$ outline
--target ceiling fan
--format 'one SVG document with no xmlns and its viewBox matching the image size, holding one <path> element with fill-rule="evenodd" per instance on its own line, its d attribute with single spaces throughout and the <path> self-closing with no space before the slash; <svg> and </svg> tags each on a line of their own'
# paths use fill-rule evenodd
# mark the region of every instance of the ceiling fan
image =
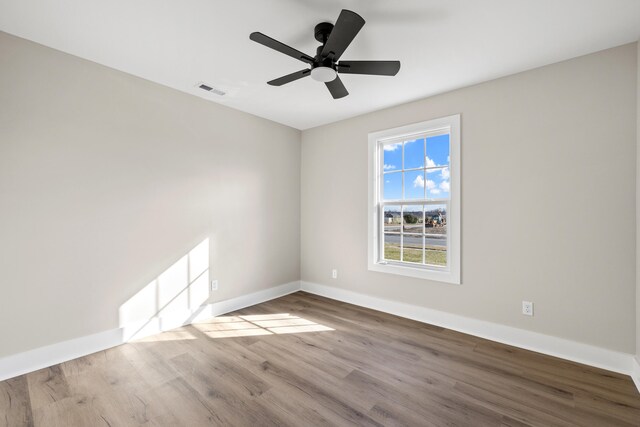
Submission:
<svg viewBox="0 0 640 427">
<path fill-rule="evenodd" d="M 317 81 L 324 82 L 334 99 L 345 97 L 349 94 L 337 73 L 395 76 L 400 68 L 400 61 L 348 61 L 340 60 L 341 56 L 364 25 L 364 19 L 354 12 L 344 9 L 340 13 L 335 25 L 324 22 L 315 26 L 315 39 L 322 43 L 317 49 L 315 58 L 310 56 L 263 34 L 259 32 L 252 32 L 249 39 L 311 65 L 311 68 L 307 68 L 267 82 L 273 86 L 280 86 L 308 76 Z"/>
</svg>

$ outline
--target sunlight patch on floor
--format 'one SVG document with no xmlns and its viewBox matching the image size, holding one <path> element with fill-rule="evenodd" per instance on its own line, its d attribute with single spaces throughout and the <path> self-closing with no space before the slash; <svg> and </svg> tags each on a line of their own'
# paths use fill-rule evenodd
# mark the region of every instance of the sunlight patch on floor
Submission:
<svg viewBox="0 0 640 427">
<path fill-rule="evenodd" d="M 280 313 L 276 314 L 247 315 L 235 316 L 220 316 L 201 323 L 196 323 L 191 325 L 211 338 L 221 338 L 255 336 L 263 335 L 282 334 L 289 334 L 313 332 L 330 331 L 334 329 L 303 318 L 286 313 Z"/>
</svg>

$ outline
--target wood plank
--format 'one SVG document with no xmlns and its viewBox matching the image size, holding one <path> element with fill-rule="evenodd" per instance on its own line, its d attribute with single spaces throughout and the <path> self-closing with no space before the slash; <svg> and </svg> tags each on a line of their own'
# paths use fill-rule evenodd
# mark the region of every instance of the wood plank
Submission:
<svg viewBox="0 0 640 427">
<path fill-rule="evenodd" d="M 54 365 L 54 366 L 26 374 L 29 390 L 31 406 L 34 409 L 62 400 L 70 396 L 68 384 L 61 365 Z"/>
<path fill-rule="evenodd" d="M 32 412 L 26 376 L 25 375 L 0 382 L 0 427 L 23 426 L 33 426 L 33 421 Z"/>
</svg>

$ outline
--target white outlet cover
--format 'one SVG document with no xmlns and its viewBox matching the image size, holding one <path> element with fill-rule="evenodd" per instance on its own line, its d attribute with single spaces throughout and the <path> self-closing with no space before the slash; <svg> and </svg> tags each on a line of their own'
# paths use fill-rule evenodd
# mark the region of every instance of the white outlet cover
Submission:
<svg viewBox="0 0 640 427">
<path fill-rule="evenodd" d="M 522 314 L 525 315 L 529 316 L 533 316 L 533 303 L 528 301 L 522 301 Z"/>
<path fill-rule="evenodd" d="M 218 280 L 212 280 L 211 283 L 211 290 L 214 291 L 218 289 Z"/>
<path fill-rule="evenodd" d="M 338 273 L 337 269 L 333 269 L 332 272 L 332 278 L 335 279 L 338 277 Z"/>
</svg>

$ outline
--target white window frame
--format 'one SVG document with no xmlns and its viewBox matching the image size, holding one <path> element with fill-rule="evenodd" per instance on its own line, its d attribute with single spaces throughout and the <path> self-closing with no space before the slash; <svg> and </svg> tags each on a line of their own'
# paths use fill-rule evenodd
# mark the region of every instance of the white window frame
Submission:
<svg viewBox="0 0 640 427">
<path fill-rule="evenodd" d="M 459 114 L 372 133 L 368 134 L 369 148 L 368 247 L 368 270 L 455 284 L 461 284 L 460 269 L 461 265 L 460 176 L 461 163 L 460 154 L 460 116 Z M 447 266 L 443 267 L 413 264 L 399 261 L 395 262 L 383 260 L 381 254 L 384 242 L 382 192 L 381 182 L 384 170 L 383 145 L 395 140 L 407 140 L 412 137 L 433 134 L 441 134 L 446 132 L 450 134 L 450 160 L 449 164 L 450 176 L 450 187 L 447 216 Z M 386 201 L 385 204 L 401 204 L 405 205 L 416 204 L 444 204 L 440 198 L 426 203 L 422 200 L 418 202 L 412 200 Z"/>
</svg>

